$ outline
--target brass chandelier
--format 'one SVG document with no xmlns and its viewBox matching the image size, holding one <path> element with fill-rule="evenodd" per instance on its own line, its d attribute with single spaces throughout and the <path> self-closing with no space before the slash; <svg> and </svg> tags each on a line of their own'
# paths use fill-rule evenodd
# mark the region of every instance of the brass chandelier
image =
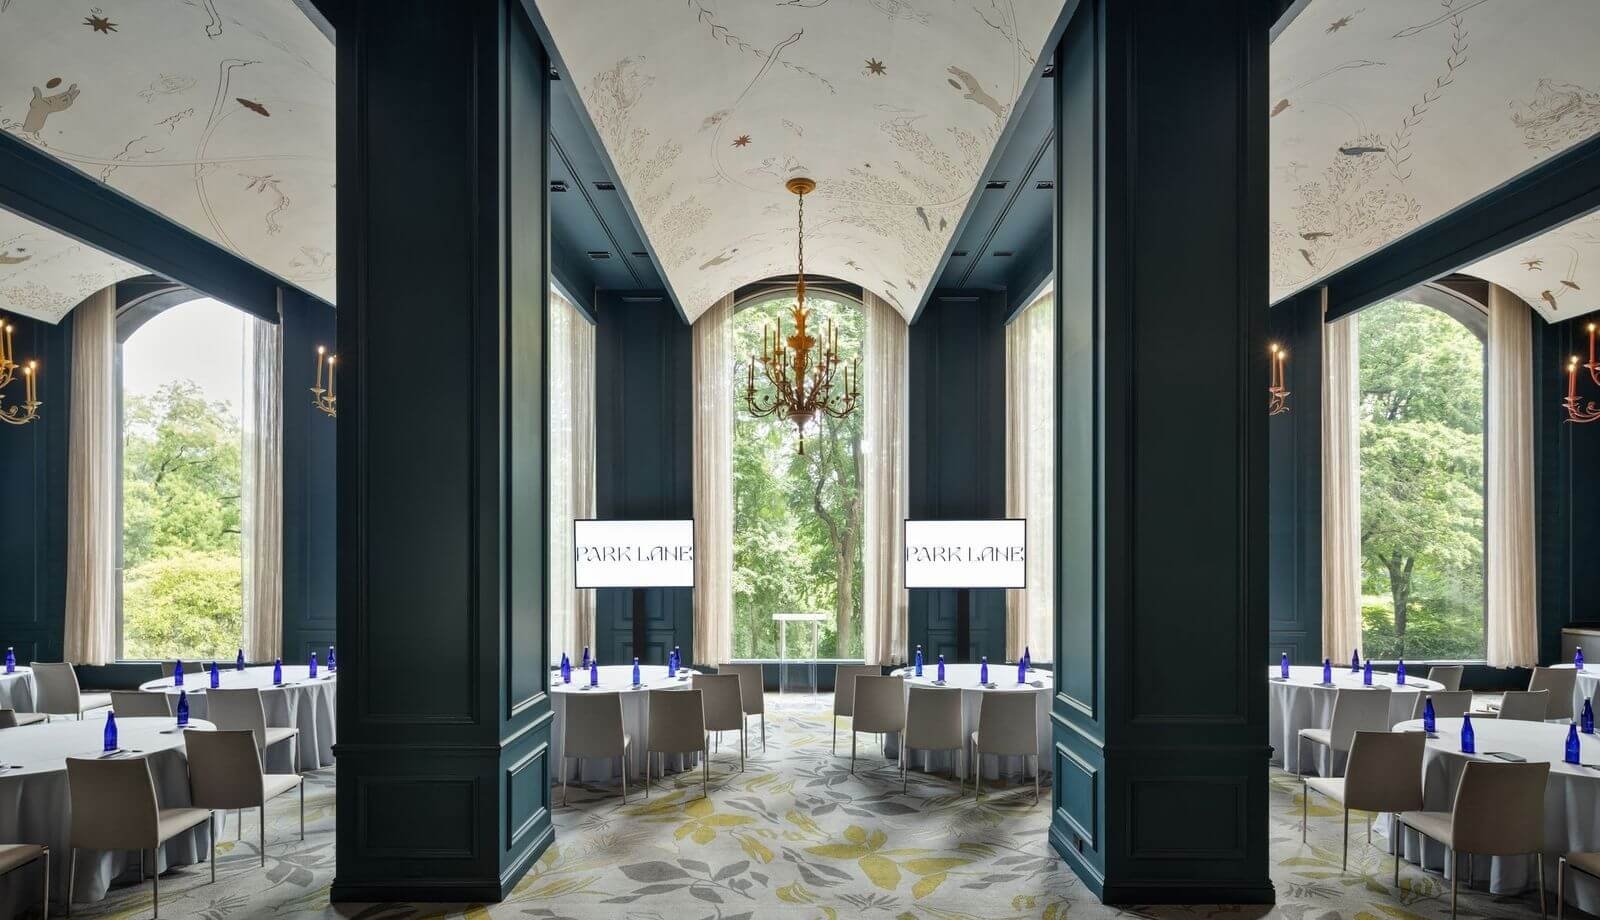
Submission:
<svg viewBox="0 0 1600 920">
<path fill-rule="evenodd" d="M 0 406 L 0 421 L 13 425 L 24 425 L 38 419 L 38 409 L 42 403 L 37 399 L 36 384 L 37 361 L 30 360 L 23 366 L 14 361 L 12 341 L 14 327 L 0 316 L 0 391 L 6 390 L 15 380 L 17 370 L 21 370 L 24 383 L 22 404 L 9 407 Z M 5 399 L 4 394 L 0 392 L 0 400 Z"/>
<path fill-rule="evenodd" d="M 841 369 L 837 332 L 830 318 L 821 343 L 807 330 L 810 311 L 806 301 L 806 284 L 804 272 L 804 196 L 815 189 L 816 183 L 807 177 L 796 177 L 786 181 L 786 188 L 797 197 L 797 276 L 795 302 L 790 312 L 794 322 L 794 333 L 784 337 L 781 317 L 774 327 L 764 328 L 761 355 L 752 355 L 747 370 L 744 397 L 748 412 L 754 417 L 780 416 L 795 424 L 799 437 L 799 453 L 804 456 L 806 425 L 824 415 L 843 419 L 856 409 L 859 399 L 859 358 L 851 365 L 843 365 L 839 391 L 834 391 L 835 379 Z M 758 363 L 771 392 L 757 393 L 756 368 Z"/>
</svg>

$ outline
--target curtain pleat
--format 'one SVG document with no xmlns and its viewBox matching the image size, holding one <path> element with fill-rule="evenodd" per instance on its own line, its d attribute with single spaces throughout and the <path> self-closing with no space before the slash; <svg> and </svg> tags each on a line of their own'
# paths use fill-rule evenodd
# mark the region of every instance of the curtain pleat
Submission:
<svg viewBox="0 0 1600 920">
<path fill-rule="evenodd" d="M 119 651 L 116 632 L 117 576 L 117 417 L 115 374 L 116 321 L 114 285 L 88 297 L 73 310 L 68 479 L 68 524 L 64 658 L 75 663 L 96 665 L 115 660 Z"/>
<path fill-rule="evenodd" d="M 282 411 L 282 325 L 247 316 L 243 420 L 244 426 L 243 487 L 244 645 L 252 661 L 268 661 L 282 657 L 283 568 Z"/>
<path fill-rule="evenodd" d="M 1538 634 L 1536 610 L 1533 427 L 1531 311 L 1525 302 L 1500 286 L 1490 285 L 1488 304 L 1489 308 L 1486 419 L 1486 521 L 1487 661 L 1493 667 L 1530 667 L 1538 664 Z"/>
<path fill-rule="evenodd" d="M 908 593 L 904 587 L 904 522 L 908 505 L 907 449 L 908 445 L 909 392 L 908 326 L 900 312 L 872 293 L 864 291 L 863 302 L 866 315 L 865 356 L 862 385 L 866 456 L 863 581 L 863 628 L 864 660 L 870 664 L 893 664 L 905 661 L 908 632 Z"/>
<path fill-rule="evenodd" d="M 570 515 L 572 519 L 593 518 L 596 512 L 595 427 L 595 325 L 572 308 L 572 322 L 570 361 L 571 424 Z M 595 641 L 596 590 L 592 589 L 575 589 L 571 617 L 571 647 L 592 646 Z M 572 554 L 568 552 L 565 567 L 571 573 Z"/>
<path fill-rule="evenodd" d="M 1055 430 L 1054 423 L 1054 294 L 1048 289 L 1008 324 L 1006 339 L 1006 517 L 1026 519 L 1027 540 L 1026 589 L 1007 591 L 1007 657 L 1019 661 L 1025 649 L 1042 661 L 1051 657 L 1053 647 Z"/>
<path fill-rule="evenodd" d="M 565 652 L 578 662 L 583 647 L 594 645 L 594 590 L 575 588 L 574 557 L 574 519 L 594 517 L 594 327 L 561 292 L 551 289 L 548 331 L 549 393 L 548 471 L 549 475 L 549 560 L 548 585 L 551 616 L 549 659 L 554 665 Z"/>
<path fill-rule="evenodd" d="M 1322 647 L 1324 656 L 1341 663 L 1361 647 L 1360 587 L 1361 575 L 1360 522 L 1359 347 L 1357 317 L 1353 315 L 1323 325 L 1324 345 L 1322 469 Z"/>
<path fill-rule="evenodd" d="M 693 449 L 693 494 L 695 519 L 694 662 L 713 666 L 731 659 L 733 610 L 732 565 L 733 546 L 732 455 L 734 417 L 732 364 L 733 298 L 730 292 L 699 317 L 692 327 L 694 406 L 692 441 Z"/>
</svg>

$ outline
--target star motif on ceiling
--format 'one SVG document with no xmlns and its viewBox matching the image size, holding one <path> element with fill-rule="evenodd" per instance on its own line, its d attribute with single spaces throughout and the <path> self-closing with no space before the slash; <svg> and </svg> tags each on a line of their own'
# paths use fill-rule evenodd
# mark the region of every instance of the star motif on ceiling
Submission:
<svg viewBox="0 0 1600 920">
<path fill-rule="evenodd" d="M 1325 34 L 1330 34 L 1338 31 L 1349 25 L 1355 16 L 1347 15 L 1335 20 L 1329 24 L 1325 31 Z"/>
<path fill-rule="evenodd" d="M 1541 271 L 1543 259 L 1538 258 L 1526 258 L 1522 263 L 1527 270 L 1532 271 Z"/>
<path fill-rule="evenodd" d="M 873 58 L 868 58 L 865 63 L 866 70 L 871 75 L 877 75 L 881 76 L 886 74 L 886 65 L 880 60 Z"/>
<path fill-rule="evenodd" d="M 110 21 L 108 17 L 101 16 L 92 14 L 85 17 L 83 24 L 89 26 L 94 31 L 100 33 L 107 34 L 118 31 L 116 23 Z"/>
<path fill-rule="evenodd" d="M 732 146 L 739 148 L 750 146 L 752 140 L 750 135 L 746 134 L 742 134 L 732 141 Z"/>
</svg>

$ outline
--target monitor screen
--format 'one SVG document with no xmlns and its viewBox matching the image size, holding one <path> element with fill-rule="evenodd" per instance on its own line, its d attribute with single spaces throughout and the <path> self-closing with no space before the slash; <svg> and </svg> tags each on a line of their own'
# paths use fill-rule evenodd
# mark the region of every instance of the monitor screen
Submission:
<svg viewBox="0 0 1600 920">
<path fill-rule="evenodd" d="M 692 520 L 603 520 L 581 519 L 574 522 L 575 588 L 694 587 L 694 529 Z"/>
<path fill-rule="evenodd" d="M 993 520 L 906 520 L 905 525 L 905 584 L 907 588 L 1024 588 L 1026 580 L 1026 523 L 1024 519 L 997 519 Z"/>
</svg>

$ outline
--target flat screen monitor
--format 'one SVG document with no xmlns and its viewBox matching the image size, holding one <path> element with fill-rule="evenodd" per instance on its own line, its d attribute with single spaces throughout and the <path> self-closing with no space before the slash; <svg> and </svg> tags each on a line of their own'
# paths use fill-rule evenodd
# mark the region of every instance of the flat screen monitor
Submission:
<svg viewBox="0 0 1600 920">
<path fill-rule="evenodd" d="M 992 519 L 988 520 L 906 520 L 905 525 L 905 584 L 907 588 L 1026 588 L 1026 523 L 1024 519 Z"/>
<path fill-rule="evenodd" d="M 694 529 L 692 520 L 607 520 L 579 519 L 574 522 L 575 588 L 694 587 Z"/>
</svg>

